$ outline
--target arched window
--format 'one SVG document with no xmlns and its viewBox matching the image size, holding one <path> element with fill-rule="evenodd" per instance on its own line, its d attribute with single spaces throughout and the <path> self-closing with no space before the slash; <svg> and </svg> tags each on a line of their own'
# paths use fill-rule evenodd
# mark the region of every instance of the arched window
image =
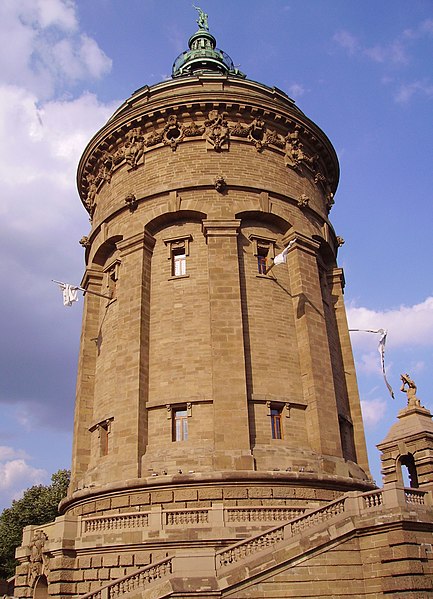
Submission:
<svg viewBox="0 0 433 599">
<path fill-rule="evenodd" d="M 414 457 L 411 453 L 409 453 L 400 457 L 399 462 L 400 473 L 402 481 L 405 487 L 415 488 L 419 487 L 416 467 Z"/>
</svg>

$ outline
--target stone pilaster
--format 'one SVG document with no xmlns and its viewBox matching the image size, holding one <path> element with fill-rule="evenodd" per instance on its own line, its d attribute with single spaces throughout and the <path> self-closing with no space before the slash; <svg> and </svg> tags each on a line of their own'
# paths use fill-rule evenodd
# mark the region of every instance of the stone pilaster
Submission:
<svg viewBox="0 0 433 599">
<path fill-rule="evenodd" d="M 86 471 L 90 460 L 90 446 L 89 429 L 92 423 L 93 413 L 95 374 L 97 354 L 97 345 L 95 341 L 98 337 L 100 302 L 105 300 L 98 296 L 90 293 L 84 296 L 83 320 L 78 367 L 75 410 L 72 461 L 72 470 L 73 476 L 71 480 L 70 489 L 75 490 Z M 101 293 L 103 276 L 102 272 L 88 267 L 82 281 L 82 287 L 89 291 Z"/>
<path fill-rule="evenodd" d="M 237 239 L 240 221 L 236 220 L 207 220 L 202 223 L 208 246 L 210 315 L 212 355 L 212 366 L 215 445 L 214 469 L 252 469 L 253 461 L 250 450 L 248 422 L 247 392 L 239 272 L 239 263 Z"/>
<path fill-rule="evenodd" d="M 313 450 L 322 455 L 342 456 L 337 410 L 326 324 L 323 309 L 322 295 L 316 255 L 320 243 L 297 233 L 295 245 L 288 255 L 292 299 L 294 304 L 295 322 L 304 398 L 307 404 L 307 432 L 310 445 Z"/>
<path fill-rule="evenodd" d="M 330 286 L 339 338 L 341 349 L 341 354 L 343 365 L 342 371 L 345 377 L 350 414 L 353 426 L 353 432 L 356 455 L 356 460 L 360 467 L 369 475 L 368 458 L 358 389 L 355 366 L 353 356 L 343 296 L 344 284 L 344 276 L 342 268 L 334 268 L 328 275 L 328 282 Z"/>
</svg>

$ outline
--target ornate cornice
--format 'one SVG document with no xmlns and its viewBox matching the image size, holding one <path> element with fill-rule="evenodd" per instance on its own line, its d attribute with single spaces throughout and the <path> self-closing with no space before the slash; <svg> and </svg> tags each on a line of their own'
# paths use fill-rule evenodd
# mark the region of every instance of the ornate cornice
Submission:
<svg viewBox="0 0 433 599">
<path fill-rule="evenodd" d="M 204 138 L 207 150 L 228 151 L 230 140 L 252 144 L 258 152 L 271 151 L 282 154 L 287 167 L 309 176 L 325 195 L 328 211 L 333 203 L 333 195 L 338 182 L 338 162 L 334 149 L 323 132 L 294 106 L 287 96 L 259 84 L 237 80 L 218 90 L 205 90 L 210 78 L 193 78 L 193 84 L 202 83 L 200 89 L 191 95 L 190 82 L 175 82 L 146 89 L 145 100 L 141 92 L 114 115 L 89 143 L 80 162 L 78 172 L 78 187 L 83 201 L 92 218 L 97 194 L 104 184 L 110 184 L 113 173 L 124 164 L 130 171 L 144 166 L 146 153 L 168 144 L 174 152 L 182 142 Z M 249 92 L 248 98 L 241 98 L 238 88 L 246 85 Z M 166 96 L 166 92 L 172 88 L 183 94 Z"/>
</svg>

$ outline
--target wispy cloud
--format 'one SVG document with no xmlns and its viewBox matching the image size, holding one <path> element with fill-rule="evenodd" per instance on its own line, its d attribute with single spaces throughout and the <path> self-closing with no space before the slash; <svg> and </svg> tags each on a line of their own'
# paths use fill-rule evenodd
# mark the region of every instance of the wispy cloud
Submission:
<svg viewBox="0 0 433 599">
<path fill-rule="evenodd" d="M 395 72 L 395 70 L 412 64 L 414 57 L 413 49 L 415 44 L 424 38 L 433 37 L 433 19 L 426 19 L 413 28 L 406 29 L 387 43 L 379 43 L 371 45 L 365 44 L 348 30 L 341 30 L 334 34 L 333 41 L 338 46 L 345 50 L 349 56 L 364 57 Z M 428 98 L 433 98 L 433 84 L 427 74 L 425 78 L 403 83 L 402 82 L 394 94 L 395 101 L 400 104 L 406 104 L 416 96 Z M 382 83 L 388 84 L 393 81 L 388 72 L 381 76 Z"/>
<path fill-rule="evenodd" d="M 413 81 L 409 83 L 401 84 L 398 90 L 395 95 L 395 99 L 397 103 L 402 104 L 408 104 L 411 99 L 416 95 L 423 96 L 429 98 L 433 98 L 433 84 L 425 80 L 419 80 L 417 81 Z"/>
<path fill-rule="evenodd" d="M 433 296 L 429 296 L 421 303 L 410 306 L 403 305 L 393 309 L 380 311 L 354 305 L 349 305 L 347 312 L 350 329 L 376 329 L 383 328 L 388 329 L 388 344 L 393 347 L 428 346 L 433 345 Z M 360 333 L 352 334 L 352 342 L 355 347 L 371 347 L 371 335 Z"/>
<path fill-rule="evenodd" d="M 288 88 L 289 95 L 293 98 L 297 99 L 301 97 L 306 93 L 306 89 L 303 84 L 296 82 L 291 83 Z"/>
<path fill-rule="evenodd" d="M 373 428 L 379 424 L 384 417 L 386 412 L 387 406 L 387 402 L 381 399 L 362 399 L 361 402 L 361 406 L 364 423 L 367 428 Z"/>
<path fill-rule="evenodd" d="M 334 34 L 333 39 L 338 45 L 346 50 L 351 56 L 360 49 L 360 45 L 357 36 L 356 38 L 353 34 L 346 30 L 341 30 Z"/>
</svg>

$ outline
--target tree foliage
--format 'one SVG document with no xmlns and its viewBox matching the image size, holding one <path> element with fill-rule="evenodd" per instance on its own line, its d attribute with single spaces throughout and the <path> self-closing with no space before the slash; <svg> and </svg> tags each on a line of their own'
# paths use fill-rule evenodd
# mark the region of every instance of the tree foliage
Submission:
<svg viewBox="0 0 433 599">
<path fill-rule="evenodd" d="M 15 550 L 21 544 L 23 528 L 28 525 L 40 525 L 52 521 L 59 515 L 58 504 L 66 495 L 71 473 L 67 470 L 60 470 L 52 475 L 50 485 L 36 485 L 27 489 L 21 499 L 13 501 L 11 507 L 4 509 L 0 516 L 0 578 L 7 578 L 13 575 L 17 564 L 15 557 Z"/>
</svg>

